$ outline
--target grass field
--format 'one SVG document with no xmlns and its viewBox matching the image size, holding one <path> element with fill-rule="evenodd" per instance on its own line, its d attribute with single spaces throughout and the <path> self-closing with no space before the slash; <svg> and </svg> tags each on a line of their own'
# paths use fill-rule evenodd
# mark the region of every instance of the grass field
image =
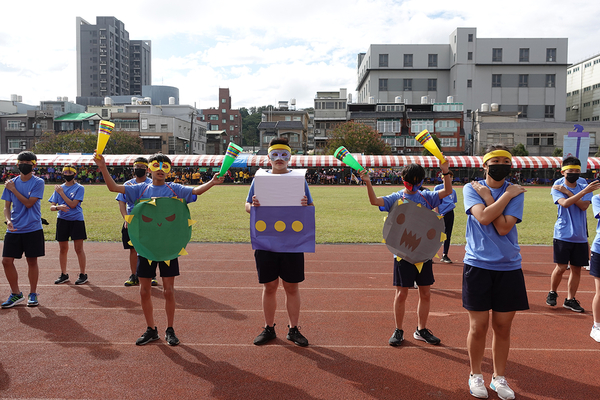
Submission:
<svg viewBox="0 0 600 400">
<path fill-rule="evenodd" d="M 365 186 L 311 185 L 310 190 L 316 206 L 316 243 L 381 243 L 384 213 L 369 204 Z M 199 222 L 193 226 L 192 241 L 203 242 L 249 242 L 249 214 L 244 211 L 244 203 L 249 189 L 249 185 L 221 185 L 213 188 L 199 197 L 197 202 L 190 204 L 191 217 Z M 88 240 L 95 241 L 120 241 L 120 230 L 122 220 L 114 193 L 110 193 L 103 185 L 86 185 L 85 199 L 82 206 L 84 211 Z M 557 210 L 550 195 L 550 187 L 546 186 L 538 187 L 528 186 L 525 195 L 525 207 L 523 220 L 518 226 L 520 244 L 532 244 L 551 245 Z M 462 186 L 454 186 L 458 196 L 452 244 L 464 244 L 466 217 L 463 206 L 462 193 Z M 49 211 L 50 205 L 47 200 L 54 190 L 54 185 L 47 185 L 42 203 L 42 215 L 50 222 L 50 226 L 44 226 L 46 240 L 54 240 L 56 213 Z M 399 186 L 381 185 L 374 188 L 378 196 L 386 195 L 403 188 Z M 595 235 L 596 222 L 592 215 L 591 206 L 588 210 L 588 223 L 591 243 Z"/>
</svg>

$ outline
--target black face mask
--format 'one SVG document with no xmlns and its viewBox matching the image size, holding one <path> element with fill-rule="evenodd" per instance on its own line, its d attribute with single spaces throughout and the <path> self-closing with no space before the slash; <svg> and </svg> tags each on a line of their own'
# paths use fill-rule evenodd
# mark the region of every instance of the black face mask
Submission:
<svg viewBox="0 0 600 400">
<path fill-rule="evenodd" d="M 18 164 L 17 166 L 20 172 L 24 175 L 26 175 L 32 172 L 33 170 L 33 165 L 29 164 Z"/>
<path fill-rule="evenodd" d="M 75 177 L 75 175 L 63 175 L 63 178 L 68 182 L 72 181 Z"/>
<path fill-rule="evenodd" d="M 136 177 L 140 177 L 140 178 L 146 175 L 146 169 L 134 169 L 134 173 Z"/>
<path fill-rule="evenodd" d="M 580 176 L 580 173 L 567 173 L 565 179 L 570 183 L 576 183 Z"/>
<path fill-rule="evenodd" d="M 511 165 L 509 164 L 492 164 L 488 166 L 488 175 L 494 180 L 499 182 L 506 178 L 510 173 L 511 171 Z"/>
</svg>

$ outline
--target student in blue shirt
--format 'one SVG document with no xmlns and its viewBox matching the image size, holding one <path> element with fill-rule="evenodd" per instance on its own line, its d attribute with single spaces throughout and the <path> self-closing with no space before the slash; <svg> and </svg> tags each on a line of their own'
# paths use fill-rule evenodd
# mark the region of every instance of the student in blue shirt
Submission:
<svg viewBox="0 0 600 400">
<path fill-rule="evenodd" d="M 592 204 L 594 216 L 598 221 L 596 231 L 596 235 L 592 244 L 591 248 L 590 271 L 590 275 L 594 277 L 595 289 L 595 294 L 592 303 L 592 308 L 594 323 L 590 335 L 595 341 L 600 342 L 600 195 L 595 195 L 592 199 Z"/>
<path fill-rule="evenodd" d="M 446 238 L 443 245 L 443 253 L 441 258 L 441 262 L 446 263 L 452 263 L 451 259 L 448 256 L 453 228 L 454 220 L 454 211 L 457 201 L 457 196 L 456 192 L 453 188 L 450 195 L 443 198 L 441 204 L 437 208 L 437 212 L 444 216 L 445 230 Z M 443 184 L 435 186 L 434 190 L 443 190 Z M 449 171 L 451 182 L 454 176 L 452 171 Z"/>
<path fill-rule="evenodd" d="M 69 276 L 67 273 L 67 265 L 69 245 L 69 238 L 73 241 L 74 247 L 78 260 L 80 272 L 75 284 L 80 285 L 86 283 L 88 279 L 86 272 L 86 256 L 83 247 L 83 242 L 87 237 L 83 213 L 81 203 L 84 199 L 85 187 L 75 181 L 77 170 L 72 164 L 66 164 L 62 170 L 62 176 L 65 181 L 63 185 L 56 185 L 54 192 L 48 201 L 51 203 L 50 211 L 58 211 L 55 240 L 59 243 L 59 260 L 61 271 L 61 276 L 53 283 L 58 284 L 69 282 Z"/>
<path fill-rule="evenodd" d="M 516 224 L 522 221 L 525 189 L 519 185 L 512 185 L 505 178 L 511 173 L 512 155 L 505 146 L 490 146 L 483 158 L 483 168 L 486 173 L 485 180 L 472 182 L 463 187 L 464 206 L 467 217 L 462 299 L 464 308 L 468 310 L 470 327 L 467 339 L 467 345 L 471 369 L 469 381 L 470 394 L 478 398 L 487 398 L 488 394 L 485 386 L 481 368 L 485 350 L 491 310 L 491 324 L 493 333 L 492 350 L 494 371 L 490 385 L 491 389 L 497 392 L 501 399 L 514 399 L 514 393 L 504 377 L 510 345 L 511 324 L 517 311 L 529 309 L 524 278 L 521 266 L 521 257 Z"/>
<path fill-rule="evenodd" d="M 43 196 L 44 190 L 44 180 L 34 175 L 33 170 L 37 161 L 36 155 L 28 150 L 17 154 L 17 166 L 21 175 L 7 181 L 1 198 L 5 201 L 4 212 L 7 229 L 4 240 L 2 259 L 5 274 L 10 286 L 11 292 L 6 302 L 2 303 L 1 308 L 10 308 L 23 301 L 24 297 L 18 286 L 18 274 L 14 262 L 15 258 L 20 260 L 24 252 L 27 261 L 30 290 L 27 305 L 33 307 L 38 305 L 38 298 L 37 287 L 39 274 L 38 257 L 45 256 L 45 247 L 41 216 L 41 204 L 40 200 Z"/>
<path fill-rule="evenodd" d="M 562 163 L 561 173 L 563 177 L 554 182 L 551 192 L 554 202 L 558 207 L 557 220 L 555 224 L 553 238 L 554 261 L 556 265 L 551 275 L 550 288 L 546 301 L 548 305 L 553 306 L 557 305 L 557 293 L 558 287 L 567 268 L 570 264 L 570 272 L 568 282 L 568 293 L 562 306 L 573 311 L 583 313 L 584 311 L 579 302 L 575 297 L 580 281 L 582 267 L 588 265 L 589 259 L 587 223 L 586 211 L 590 204 L 594 190 L 600 189 L 600 182 L 595 180 L 588 184 L 584 180 L 580 180 L 581 164 L 580 160 L 575 157 L 566 157 Z"/>
</svg>

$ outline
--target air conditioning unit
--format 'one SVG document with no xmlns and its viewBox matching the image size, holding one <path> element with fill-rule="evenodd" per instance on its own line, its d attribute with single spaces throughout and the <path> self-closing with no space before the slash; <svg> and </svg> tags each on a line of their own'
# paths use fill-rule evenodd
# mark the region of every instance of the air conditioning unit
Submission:
<svg viewBox="0 0 600 400">
<path fill-rule="evenodd" d="M 320 129 L 314 129 L 314 133 L 316 134 L 320 134 Z"/>
<path fill-rule="evenodd" d="M 572 108 L 574 110 L 578 110 L 579 108 L 579 106 L 577 105 L 573 105 Z"/>
</svg>

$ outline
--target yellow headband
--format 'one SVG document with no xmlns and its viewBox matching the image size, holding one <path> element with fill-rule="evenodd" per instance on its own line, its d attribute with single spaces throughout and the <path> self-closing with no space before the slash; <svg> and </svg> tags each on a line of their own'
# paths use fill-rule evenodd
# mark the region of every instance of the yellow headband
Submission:
<svg viewBox="0 0 600 400">
<path fill-rule="evenodd" d="M 489 159 L 496 157 L 506 157 L 512 160 L 512 154 L 509 152 L 505 150 L 495 150 L 488 153 L 483 156 L 483 161 L 484 165 Z"/>
<path fill-rule="evenodd" d="M 142 165 L 148 166 L 148 163 L 139 161 L 138 162 L 134 162 L 134 166 L 139 164 Z"/>
<path fill-rule="evenodd" d="M 77 173 L 76 169 L 72 167 L 63 167 L 63 168 L 62 172 L 64 173 L 66 171 L 71 171 L 75 174 Z"/>
<path fill-rule="evenodd" d="M 571 169 L 581 170 L 581 166 L 577 165 L 566 165 L 561 168 L 561 171 L 563 171 Z"/>
<path fill-rule="evenodd" d="M 291 149 L 289 146 L 282 144 L 276 144 L 274 145 L 269 147 L 268 149 L 268 153 L 269 153 L 274 150 L 286 150 L 290 152 L 291 154 Z"/>
</svg>

